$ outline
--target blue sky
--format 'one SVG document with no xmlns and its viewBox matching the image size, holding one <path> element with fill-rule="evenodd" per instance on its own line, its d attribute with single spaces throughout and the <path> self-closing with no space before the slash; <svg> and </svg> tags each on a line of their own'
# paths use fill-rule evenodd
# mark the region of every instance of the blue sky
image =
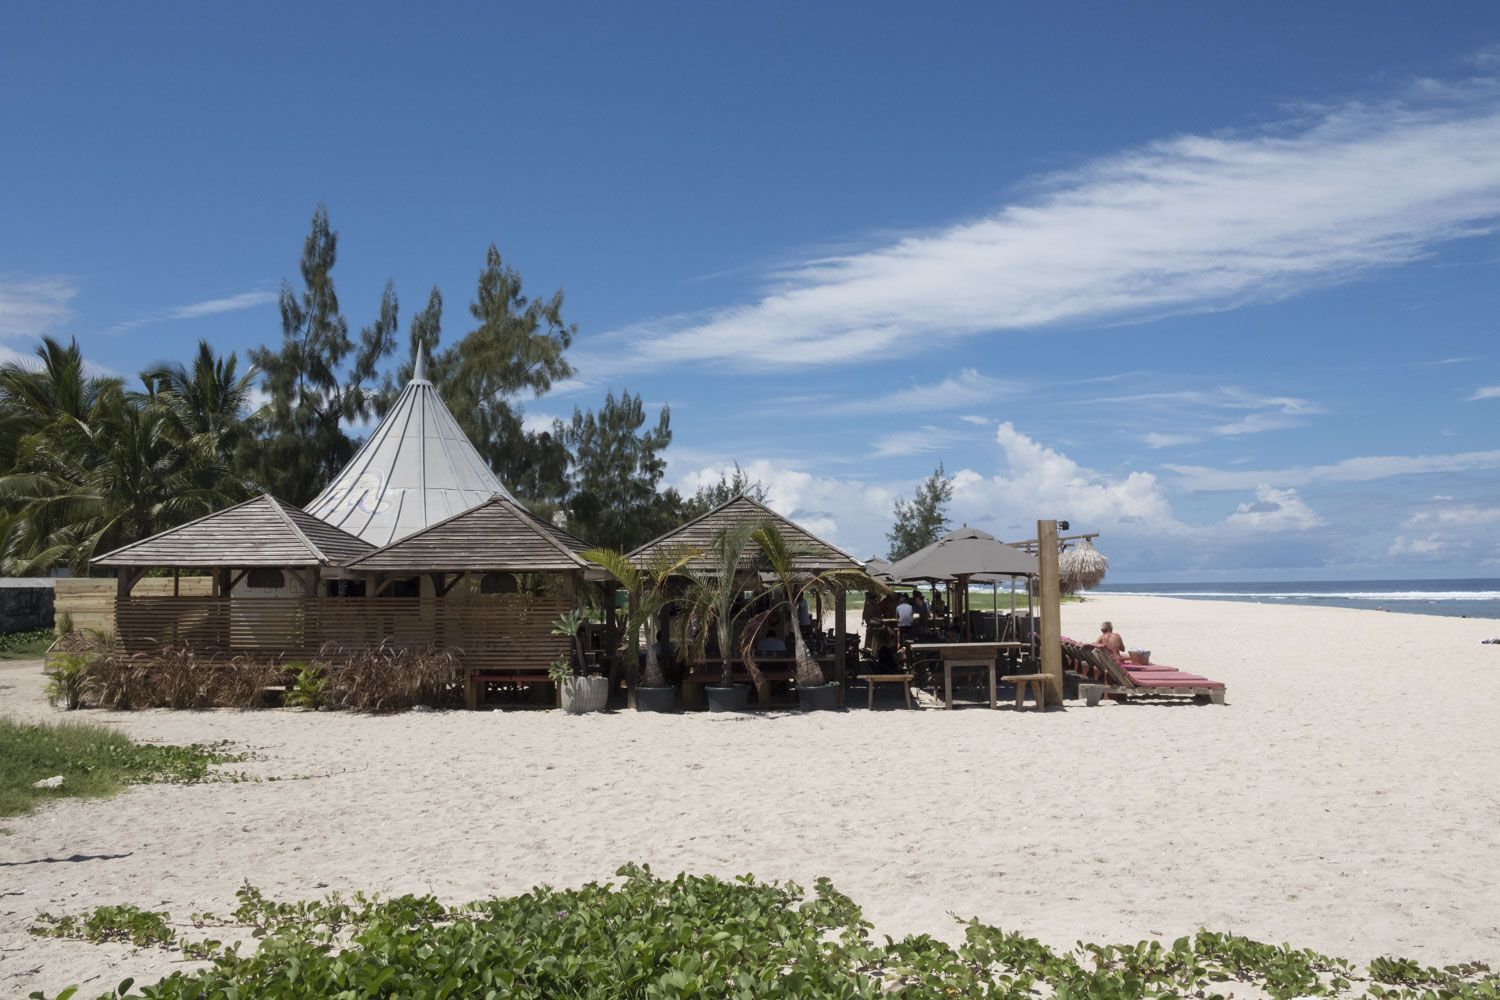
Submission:
<svg viewBox="0 0 1500 1000">
<path fill-rule="evenodd" d="M 1411 4 L 692 5 L 51 5 L 0 13 L 0 356 L 27 354 L 39 334 L 76 337 L 96 363 L 122 373 L 187 354 L 200 336 L 238 352 L 280 338 L 274 291 L 291 276 L 313 206 L 325 200 L 342 240 L 335 278 L 351 326 L 372 319 L 385 278 L 394 279 L 407 317 L 440 285 L 449 336 L 460 335 L 486 244 L 495 241 L 537 294 L 564 288 L 581 377 L 527 409 L 539 421 L 623 387 L 673 407 L 670 482 L 690 488 L 738 459 L 772 487 L 772 504 L 862 555 L 882 551 L 891 502 L 940 462 L 958 478 L 954 517 L 1017 538 L 1041 515 L 1100 530 L 1118 581 L 1500 576 L 1500 9 L 1490 3 Z"/>
</svg>

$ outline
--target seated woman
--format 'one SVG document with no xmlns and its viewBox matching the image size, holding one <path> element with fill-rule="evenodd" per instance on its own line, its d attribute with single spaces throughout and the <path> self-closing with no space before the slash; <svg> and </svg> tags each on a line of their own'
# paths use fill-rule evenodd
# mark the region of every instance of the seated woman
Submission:
<svg viewBox="0 0 1500 1000">
<path fill-rule="evenodd" d="M 1113 630 L 1112 622 L 1106 621 L 1102 623 L 1100 635 L 1094 640 L 1093 645 L 1109 651 L 1117 661 L 1125 657 L 1125 644 L 1121 636 Z"/>
</svg>

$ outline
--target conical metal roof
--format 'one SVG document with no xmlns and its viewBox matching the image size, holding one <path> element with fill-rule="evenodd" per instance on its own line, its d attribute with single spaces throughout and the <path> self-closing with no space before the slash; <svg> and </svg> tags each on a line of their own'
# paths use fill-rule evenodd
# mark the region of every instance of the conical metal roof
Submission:
<svg viewBox="0 0 1500 1000">
<path fill-rule="evenodd" d="M 306 507 L 307 512 L 379 548 L 481 504 L 497 494 L 512 498 L 457 424 L 426 375 L 425 355 L 419 348 L 412 377 L 389 412 L 351 460 L 326 489 Z"/>
</svg>

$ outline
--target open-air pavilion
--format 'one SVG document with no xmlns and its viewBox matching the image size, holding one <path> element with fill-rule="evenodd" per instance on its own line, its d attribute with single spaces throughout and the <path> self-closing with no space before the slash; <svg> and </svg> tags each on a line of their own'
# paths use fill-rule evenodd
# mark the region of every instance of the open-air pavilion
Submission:
<svg viewBox="0 0 1500 1000">
<path fill-rule="evenodd" d="M 709 554 L 717 537 L 748 524 L 765 524 L 778 533 L 794 553 L 792 564 L 798 572 L 811 575 L 835 571 L 863 572 L 864 566 L 859 560 L 749 496 L 743 494 L 633 550 L 626 558 L 643 568 L 660 554 L 693 550 L 701 554 L 686 562 L 684 573 L 713 573 L 716 567 Z M 852 640 L 845 630 L 846 592 L 836 588 L 833 592 L 835 623 L 831 636 L 821 633 L 821 595 L 815 593 L 812 614 L 820 632 L 810 640 L 824 668 L 826 679 L 838 684 L 841 698 Z M 746 603 L 767 594 L 770 582 L 764 562 L 753 552 L 747 552 L 741 571 L 741 588 Z M 698 663 L 683 676 L 684 705 L 695 707 L 702 688 L 720 676 L 720 670 Z M 736 677 L 749 677 L 737 664 L 740 620 L 732 647 L 708 658 L 720 668 L 728 658 Z M 762 668 L 767 681 L 790 680 L 790 669 Z M 635 684 L 635 656 L 627 656 L 632 689 Z"/>
</svg>

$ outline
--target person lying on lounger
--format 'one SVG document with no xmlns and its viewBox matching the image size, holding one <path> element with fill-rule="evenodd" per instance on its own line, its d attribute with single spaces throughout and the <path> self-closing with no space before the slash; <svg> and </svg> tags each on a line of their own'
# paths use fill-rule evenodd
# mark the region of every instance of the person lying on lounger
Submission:
<svg viewBox="0 0 1500 1000">
<path fill-rule="evenodd" d="M 1125 644 L 1121 636 L 1113 630 L 1112 622 L 1106 621 L 1101 624 L 1101 633 L 1094 641 L 1093 645 L 1107 650 L 1113 654 L 1117 660 L 1125 655 Z"/>
</svg>

